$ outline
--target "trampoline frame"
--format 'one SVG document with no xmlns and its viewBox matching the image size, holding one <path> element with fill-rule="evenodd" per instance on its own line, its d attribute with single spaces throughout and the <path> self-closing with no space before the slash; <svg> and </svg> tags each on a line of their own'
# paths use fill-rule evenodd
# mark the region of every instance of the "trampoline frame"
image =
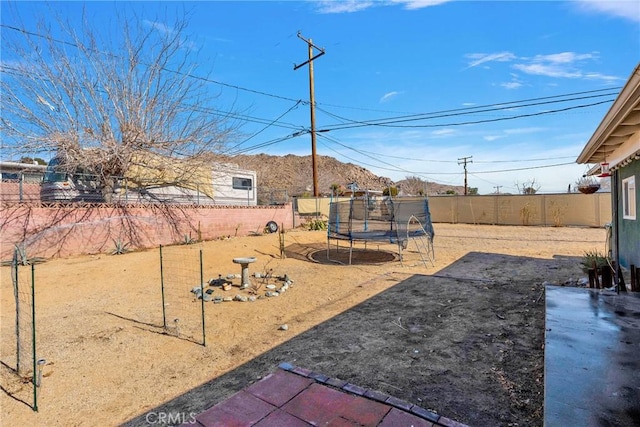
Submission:
<svg viewBox="0 0 640 427">
<path fill-rule="evenodd" d="M 334 262 L 340 261 L 330 259 L 331 240 L 336 240 L 336 251 L 339 251 L 339 241 L 349 241 L 349 265 L 352 265 L 353 246 L 355 242 L 364 242 L 366 248 L 367 242 L 385 242 L 391 244 L 397 243 L 398 249 L 398 254 L 401 264 L 403 263 L 403 250 L 407 248 L 410 240 L 422 240 L 424 250 L 429 261 L 434 264 L 433 240 L 434 234 L 427 198 L 402 200 L 388 197 L 378 200 L 366 197 L 354 197 L 347 201 L 330 201 L 329 214 L 329 219 L 327 227 L 327 260 Z M 384 204 L 388 218 L 384 220 L 367 218 L 368 211 L 372 210 L 371 202 Z M 343 204 L 350 203 L 349 209 L 348 228 L 347 232 L 340 232 L 340 225 L 345 223 L 340 221 L 339 215 L 340 211 L 336 204 Z M 363 218 L 358 219 L 360 227 L 354 232 L 354 203 L 361 203 L 365 206 Z M 409 215 L 402 216 L 398 213 L 404 205 L 414 205 L 422 207 L 420 212 L 413 212 Z M 389 224 L 384 229 L 368 230 L 369 222 L 374 222 L 378 224 Z M 422 261 L 426 265 L 426 261 L 423 252 L 416 241 Z M 418 226 L 413 230 L 409 227 L 413 224 Z M 424 218 L 424 221 L 420 221 L 419 217 Z"/>
</svg>

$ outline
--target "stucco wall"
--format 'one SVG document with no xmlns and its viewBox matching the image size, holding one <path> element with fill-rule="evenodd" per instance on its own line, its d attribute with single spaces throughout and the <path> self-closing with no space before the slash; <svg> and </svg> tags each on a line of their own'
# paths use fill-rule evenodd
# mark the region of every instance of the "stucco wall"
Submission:
<svg viewBox="0 0 640 427">
<path fill-rule="evenodd" d="M 36 204 L 3 202 L 0 208 L 0 259 L 11 259 L 15 244 L 23 244 L 29 257 L 50 257 L 112 252 L 116 241 L 128 243 L 130 248 L 147 248 L 184 242 L 185 236 L 195 239 L 210 240 L 226 236 L 243 236 L 258 232 L 262 233 L 268 221 L 273 221 L 287 229 L 293 226 L 293 210 L 291 205 L 275 206 L 234 207 L 226 206 L 186 207 L 162 205 L 154 206 L 83 206 L 79 205 L 47 207 Z"/>
<path fill-rule="evenodd" d="M 584 194 L 580 193 L 568 193 L 566 194 L 513 195 L 457 196 L 429 196 L 429 202 L 432 222 L 500 225 L 582 226 L 600 227 L 612 221 L 611 210 L 611 193 Z M 297 200 L 298 213 L 305 214 L 320 213 L 328 217 L 330 198 L 308 198 Z"/>
</svg>

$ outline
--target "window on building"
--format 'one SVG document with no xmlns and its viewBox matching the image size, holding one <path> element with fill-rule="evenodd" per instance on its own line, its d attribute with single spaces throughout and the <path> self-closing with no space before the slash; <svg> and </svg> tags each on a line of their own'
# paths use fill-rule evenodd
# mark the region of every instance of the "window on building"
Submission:
<svg viewBox="0 0 640 427">
<path fill-rule="evenodd" d="M 233 189 L 250 190 L 252 189 L 252 179 L 250 178 L 234 177 L 232 179 L 232 183 Z"/>
<path fill-rule="evenodd" d="M 623 218 L 635 220 L 636 218 L 636 195 L 635 180 L 635 176 L 630 177 L 622 180 L 622 191 L 623 213 Z"/>
</svg>

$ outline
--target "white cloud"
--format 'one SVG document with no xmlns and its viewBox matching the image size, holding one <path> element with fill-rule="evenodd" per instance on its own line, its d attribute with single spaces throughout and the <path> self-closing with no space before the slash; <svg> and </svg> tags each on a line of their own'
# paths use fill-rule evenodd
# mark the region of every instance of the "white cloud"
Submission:
<svg viewBox="0 0 640 427">
<path fill-rule="evenodd" d="M 609 82 L 615 82 L 623 80 L 620 77 L 601 74 L 602 73 L 590 72 L 589 72 L 584 74 L 584 78 L 586 79 L 597 80 L 603 80 Z"/>
<path fill-rule="evenodd" d="M 447 2 L 451 0 L 391 0 L 391 3 L 404 5 L 404 8 L 408 10 L 414 10 L 429 7 L 436 6 Z"/>
<path fill-rule="evenodd" d="M 483 137 L 483 139 L 489 142 L 490 142 L 506 137 L 503 135 L 487 135 Z"/>
<path fill-rule="evenodd" d="M 636 0 L 612 1 L 614 0 L 576 0 L 571 3 L 575 5 L 581 10 L 592 13 L 603 13 L 640 23 L 640 3 Z"/>
<path fill-rule="evenodd" d="M 519 82 L 515 81 L 510 81 L 512 82 L 504 82 L 499 85 L 507 89 L 517 89 L 523 86 L 523 84 Z"/>
<path fill-rule="evenodd" d="M 375 6 L 375 2 L 371 1 L 350 0 L 338 1 L 321 1 L 317 2 L 317 12 L 325 14 L 352 13 L 367 9 L 371 7 Z"/>
<path fill-rule="evenodd" d="M 547 62 L 559 64 L 564 64 L 573 63 L 579 61 L 597 59 L 597 52 L 586 54 L 578 54 L 574 52 L 562 52 L 560 53 L 544 55 L 536 55 L 533 59 L 533 61 L 538 62 Z"/>
<path fill-rule="evenodd" d="M 493 53 L 468 53 L 464 57 L 470 61 L 466 69 L 475 67 L 490 62 L 513 62 L 511 68 L 527 74 L 557 78 L 563 78 L 593 80 L 600 80 L 608 83 L 623 80 L 619 77 L 592 71 L 584 71 L 583 68 L 585 63 L 599 60 L 599 52 L 582 53 L 570 52 L 562 52 L 550 54 L 541 54 L 530 57 L 519 57 L 508 51 Z M 499 85 L 507 89 L 517 89 L 523 85 L 516 74 L 511 73 L 512 78 L 510 82 L 499 83 Z"/>
<path fill-rule="evenodd" d="M 484 53 L 474 53 L 465 55 L 466 58 L 472 60 L 469 64 L 467 68 L 471 68 L 489 62 L 507 62 L 516 59 L 516 57 L 513 53 L 509 52 L 501 52 L 497 53 L 488 54 Z"/>
<path fill-rule="evenodd" d="M 384 103 L 390 100 L 400 94 L 400 92 L 394 91 L 387 93 L 380 98 L 379 103 Z"/>
<path fill-rule="evenodd" d="M 528 127 L 524 128 L 516 128 L 506 129 L 503 131 L 505 134 L 514 135 L 528 134 L 532 133 L 536 133 L 547 130 L 547 129 L 540 127 Z"/>
<path fill-rule="evenodd" d="M 436 6 L 453 0 L 389 0 L 385 1 L 355 0 L 343 0 L 339 1 L 331 0 L 324 0 L 315 2 L 318 13 L 329 14 L 353 13 L 365 10 L 372 7 L 387 6 L 401 6 L 407 10 L 414 10 Z"/>
<path fill-rule="evenodd" d="M 431 133 L 433 134 L 431 135 L 440 137 L 444 136 L 448 136 L 452 135 L 456 133 L 456 131 L 452 129 L 439 129 L 441 130 L 436 130 Z"/>
<path fill-rule="evenodd" d="M 144 24 L 154 29 L 160 33 L 165 37 L 170 38 L 176 34 L 176 30 L 170 27 L 163 23 L 155 21 L 143 20 Z M 179 47 L 183 48 L 190 51 L 194 51 L 198 49 L 198 46 L 193 42 L 184 38 L 179 41 Z"/>
<path fill-rule="evenodd" d="M 562 52 L 554 54 L 537 55 L 532 58 L 521 58 L 522 62 L 513 65 L 514 68 L 527 74 L 558 78 L 597 80 L 601 80 L 607 82 L 612 82 L 622 80 L 618 77 L 604 74 L 598 72 L 586 71 L 581 70 L 585 63 L 594 61 L 599 58 L 598 52 L 594 52 L 581 54 L 574 52 Z"/>
</svg>

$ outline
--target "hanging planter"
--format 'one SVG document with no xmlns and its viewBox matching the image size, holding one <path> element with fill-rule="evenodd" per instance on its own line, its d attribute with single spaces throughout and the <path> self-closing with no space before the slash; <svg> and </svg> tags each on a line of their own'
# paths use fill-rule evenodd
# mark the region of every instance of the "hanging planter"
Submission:
<svg viewBox="0 0 640 427">
<path fill-rule="evenodd" d="M 593 178 L 594 177 L 586 176 L 576 182 L 576 187 L 581 193 L 586 194 L 592 194 L 596 192 L 600 189 L 600 183 Z"/>
</svg>

